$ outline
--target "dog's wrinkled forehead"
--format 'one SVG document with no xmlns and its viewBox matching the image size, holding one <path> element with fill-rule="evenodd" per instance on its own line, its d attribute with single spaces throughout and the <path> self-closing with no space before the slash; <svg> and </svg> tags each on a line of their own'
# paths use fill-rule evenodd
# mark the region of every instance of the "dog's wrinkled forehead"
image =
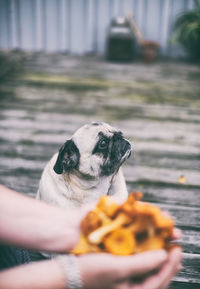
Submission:
<svg viewBox="0 0 200 289">
<path fill-rule="evenodd" d="M 98 141 L 101 134 L 102 134 L 107 137 L 112 137 L 114 133 L 120 131 L 106 123 L 102 122 L 94 122 L 90 124 L 87 124 L 78 129 L 72 137 L 73 140 L 75 144 L 76 144 L 80 151 L 82 151 L 86 149 L 86 146 L 88 151 L 92 151 L 94 147 L 94 143 L 95 145 Z"/>
</svg>

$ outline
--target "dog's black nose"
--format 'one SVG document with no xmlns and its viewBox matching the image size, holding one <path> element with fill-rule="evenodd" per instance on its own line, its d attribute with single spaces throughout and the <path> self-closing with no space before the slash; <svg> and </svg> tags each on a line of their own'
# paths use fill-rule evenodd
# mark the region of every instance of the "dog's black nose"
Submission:
<svg viewBox="0 0 200 289">
<path fill-rule="evenodd" d="M 129 151 L 131 152 L 131 145 L 127 140 L 123 139 L 121 140 L 120 151 L 123 156 L 127 151 Z"/>
</svg>

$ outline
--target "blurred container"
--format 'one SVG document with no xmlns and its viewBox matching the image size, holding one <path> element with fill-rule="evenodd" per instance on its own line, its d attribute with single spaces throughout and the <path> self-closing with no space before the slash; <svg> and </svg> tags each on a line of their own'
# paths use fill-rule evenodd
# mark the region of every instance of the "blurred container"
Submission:
<svg viewBox="0 0 200 289">
<path fill-rule="evenodd" d="M 108 60 L 129 61 L 133 59 L 135 55 L 135 39 L 129 24 L 128 20 L 124 17 L 118 17 L 114 19 L 113 19 L 110 25 L 108 32 L 107 40 L 106 45 L 106 56 Z"/>
<path fill-rule="evenodd" d="M 156 57 L 157 59 L 159 49 L 159 45 L 158 43 L 154 41 L 150 41 L 146 40 L 147 41 L 143 41 L 140 45 L 141 45 L 141 56 L 143 61 L 146 62 L 150 62 L 148 63 L 155 61 Z"/>
</svg>

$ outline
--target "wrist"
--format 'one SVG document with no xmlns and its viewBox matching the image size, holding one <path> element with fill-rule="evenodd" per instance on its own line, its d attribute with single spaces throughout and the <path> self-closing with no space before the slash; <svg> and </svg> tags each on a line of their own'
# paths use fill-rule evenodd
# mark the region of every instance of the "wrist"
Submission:
<svg viewBox="0 0 200 289">
<path fill-rule="evenodd" d="M 83 288 L 83 284 L 81 276 L 81 274 L 77 257 L 73 255 L 59 255 L 59 256 L 55 258 L 55 259 L 60 267 L 61 271 L 62 269 L 63 279 L 65 284 L 65 288 L 72 289 L 79 289 Z"/>
</svg>

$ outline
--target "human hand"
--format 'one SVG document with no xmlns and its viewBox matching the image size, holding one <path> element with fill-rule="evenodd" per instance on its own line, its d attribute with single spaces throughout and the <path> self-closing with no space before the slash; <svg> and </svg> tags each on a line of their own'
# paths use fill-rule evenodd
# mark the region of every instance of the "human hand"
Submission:
<svg viewBox="0 0 200 289">
<path fill-rule="evenodd" d="M 30 249 L 44 251 L 52 253 L 65 253 L 70 251 L 74 247 L 78 240 L 80 235 L 80 225 L 81 221 L 85 216 L 87 212 L 93 208 L 95 204 L 84 206 L 81 208 L 67 209 L 62 209 L 24 195 L 16 192 L 0 184 L 0 192 L 1 196 L 0 201 L 0 236 L 1 242 Z"/>
<path fill-rule="evenodd" d="M 65 253 L 71 251 L 79 241 L 81 230 L 80 226 L 82 221 L 89 211 L 93 209 L 96 205 L 95 203 L 89 203 L 89 204 L 81 206 L 80 208 L 76 208 L 65 210 L 63 210 L 64 214 L 62 215 L 61 228 L 62 232 L 66 235 L 62 237 L 62 244 L 57 252 L 60 252 Z"/>
<path fill-rule="evenodd" d="M 111 289 L 166 289 L 171 280 L 178 272 L 181 268 L 181 264 L 182 254 L 180 248 L 174 248 L 168 253 L 163 250 L 151 251 L 131 256 L 116 256 L 108 254 L 96 254 L 86 255 L 79 257 L 79 264 L 83 282 L 83 289 L 100 289 L 104 288 Z"/>
</svg>

